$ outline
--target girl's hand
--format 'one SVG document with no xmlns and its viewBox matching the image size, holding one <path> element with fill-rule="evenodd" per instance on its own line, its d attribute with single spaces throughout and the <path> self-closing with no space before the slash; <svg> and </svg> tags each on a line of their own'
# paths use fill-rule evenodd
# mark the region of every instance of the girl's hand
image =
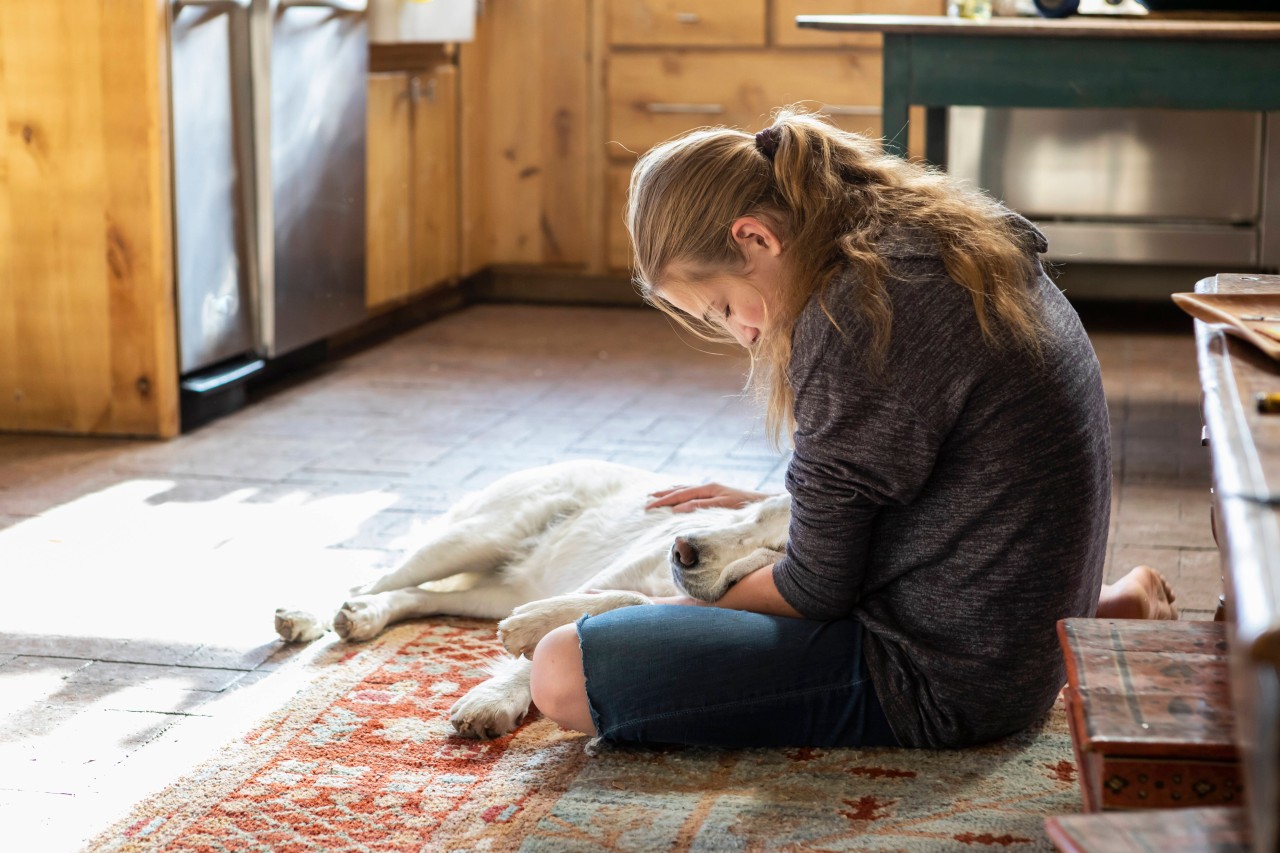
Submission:
<svg viewBox="0 0 1280 853">
<path fill-rule="evenodd" d="M 761 493 L 731 488 L 717 483 L 710 483 L 697 486 L 678 486 L 658 491 L 649 496 L 654 499 L 645 505 L 647 510 L 663 507 L 670 507 L 677 513 L 691 512 L 698 509 L 712 507 L 739 508 L 749 503 L 763 500 L 769 496 Z"/>
</svg>

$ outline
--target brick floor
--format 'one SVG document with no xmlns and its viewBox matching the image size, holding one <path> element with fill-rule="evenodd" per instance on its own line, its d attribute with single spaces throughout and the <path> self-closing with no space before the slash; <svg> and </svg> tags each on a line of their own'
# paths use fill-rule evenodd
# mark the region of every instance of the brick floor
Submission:
<svg viewBox="0 0 1280 853">
<path fill-rule="evenodd" d="M 252 707 L 289 651 L 274 639 L 270 613 L 281 604 L 307 604 L 301 591 L 341 590 L 402 558 L 424 521 L 464 493 L 512 470 L 571 457 L 606 458 L 671 473 L 673 481 L 714 479 L 766 490 L 780 489 L 786 459 L 768 446 L 753 405 L 740 396 L 744 362 L 735 354 L 704 352 L 678 340 L 663 317 L 644 310 L 489 305 L 468 309 L 320 368 L 279 388 L 241 412 L 169 442 L 0 435 L 0 567 L 7 591 L 0 632 L 0 823 L 41 833 L 44 849 L 69 849 L 134 799 L 179 773 L 221 741 L 219 723 L 237 708 Z M 1112 579 L 1137 562 L 1153 563 L 1175 582 L 1186 617 L 1207 618 L 1220 590 L 1216 553 L 1208 529 L 1208 457 L 1199 443 L 1198 390 L 1190 325 L 1153 324 L 1110 307 L 1094 334 L 1112 414 L 1116 477 L 1108 574 Z"/>
</svg>

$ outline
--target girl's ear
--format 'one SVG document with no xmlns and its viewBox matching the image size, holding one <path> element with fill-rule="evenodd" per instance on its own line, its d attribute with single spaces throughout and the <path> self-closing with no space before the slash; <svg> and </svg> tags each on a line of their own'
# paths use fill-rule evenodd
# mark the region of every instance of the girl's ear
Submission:
<svg viewBox="0 0 1280 853">
<path fill-rule="evenodd" d="M 762 253 L 771 257 L 776 257 L 782 253 L 782 243 L 776 232 L 763 220 L 753 216 L 741 216 L 731 224 L 731 236 L 746 258 L 750 258 Z"/>
</svg>

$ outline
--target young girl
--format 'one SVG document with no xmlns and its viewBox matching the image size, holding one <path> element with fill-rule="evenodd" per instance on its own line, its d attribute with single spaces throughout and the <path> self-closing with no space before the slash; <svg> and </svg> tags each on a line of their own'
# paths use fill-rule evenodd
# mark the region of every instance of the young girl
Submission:
<svg viewBox="0 0 1280 853">
<path fill-rule="evenodd" d="M 632 175 L 627 215 L 638 282 L 648 300 L 700 333 L 728 335 L 752 353 L 752 383 L 766 402 L 772 435 L 789 434 L 795 449 L 786 477 L 793 513 L 785 558 L 744 578 L 712 607 L 688 600 L 617 610 L 555 630 L 538 645 L 533 656 L 532 699 L 544 714 L 567 727 L 621 742 L 671 742 L 734 746 L 784 745 L 958 747 L 1023 729 L 1047 711 L 1066 678 L 1054 626 L 1060 618 L 1095 614 L 1172 617 L 1171 594 L 1157 573 L 1141 566 L 1114 587 L 1102 588 L 1111 474 L 1108 415 L 1096 357 L 1073 309 L 1040 267 L 1046 239 L 1029 221 L 932 170 L 882 153 L 872 141 L 836 129 L 813 115 L 784 112 L 756 136 L 729 129 L 700 130 L 660 145 L 641 157 Z M 651 505 L 685 511 L 707 505 L 741 505 L 761 496 L 713 485 L 660 492 Z"/>
</svg>

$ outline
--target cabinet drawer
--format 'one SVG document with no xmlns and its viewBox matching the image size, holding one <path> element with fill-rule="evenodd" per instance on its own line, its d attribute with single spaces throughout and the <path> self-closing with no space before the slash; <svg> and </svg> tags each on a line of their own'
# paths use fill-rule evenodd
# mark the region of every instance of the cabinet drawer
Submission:
<svg viewBox="0 0 1280 853">
<path fill-rule="evenodd" d="M 609 0 L 609 43 L 618 46 L 764 46 L 766 38 L 765 0 Z"/>
<path fill-rule="evenodd" d="M 882 38 L 876 33 L 842 33 L 798 28 L 795 22 L 796 15 L 841 15 L 864 14 L 899 15 L 945 15 L 945 0 L 772 0 L 773 44 L 780 46 L 820 46 L 827 45 L 880 47 Z"/>
<path fill-rule="evenodd" d="M 852 49 L 838 52 L 770 54 L 751 52 L 684 53 L 675 51 L 614 55 L 610 60 L 608 90 L 608 139 L 621 144 L 609 147 L 617 155 L 640 152 L 675 135 L 702 126 L 731 126 L 754 132 L 766 125 L 774 108 L 794 104 L 827 112 L 844 129 L 879 135 L 882 82 L 881 52 Z"/>
</svg>

